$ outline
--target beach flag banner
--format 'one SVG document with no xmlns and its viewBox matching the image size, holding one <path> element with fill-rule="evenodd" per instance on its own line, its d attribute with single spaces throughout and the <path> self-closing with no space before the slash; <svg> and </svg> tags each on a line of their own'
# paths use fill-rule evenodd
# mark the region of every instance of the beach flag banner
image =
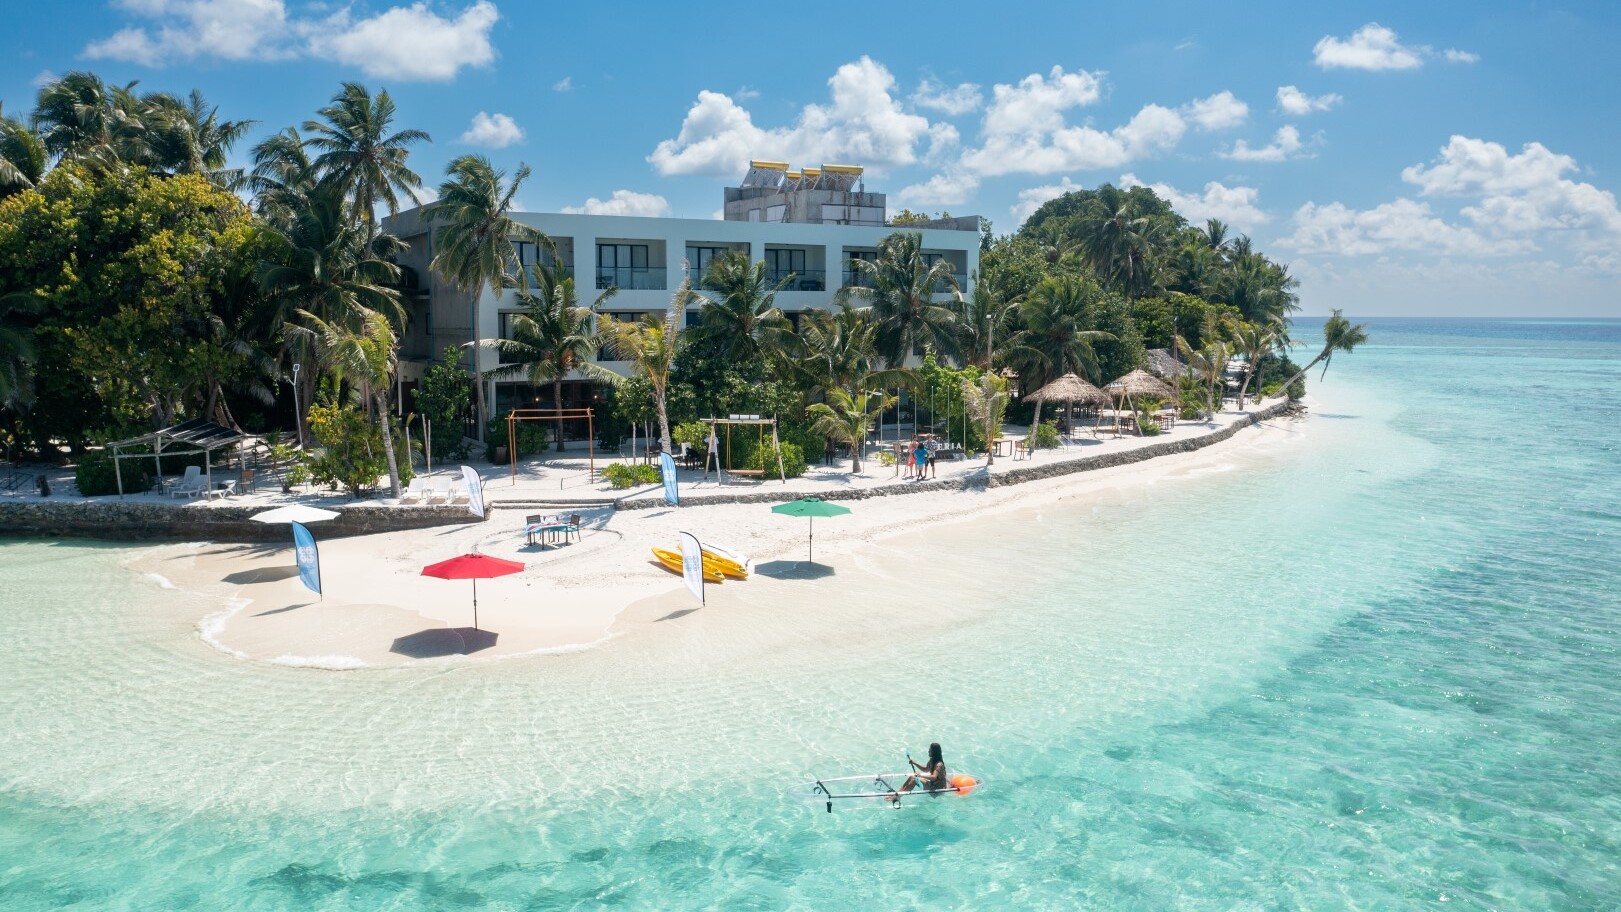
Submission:
<svg viewBox="0 0 1621 912">
<path fill-rule="evenodd" d="M 306 587 L 320 595 L 322 591 L 319 565 L 318 548 L 312 534 L 304 524 L 295 521 L 290 523 L 294 540 L 296 560 L 301 580 Z"/>
<path fill-rule="evenodd" d="M 672 454 L 663 451 L 660 455 L 660 460 L 665 494 L 665 498 L 670 505 L 678 505 L 679 501 L 678 484 L 676 476 L 676 466 Z"/>
<path fill-rule="evenodd" d="M 479 474 L 472 468 L 463 464 L 461 471 L 468 493 L 468 505 L 471 513 L 483 519 L 485 515 L 485 506 L 482 494 L 482 484 Z"/>
<path fill-rule="evenodd" d="M 679 536 L 682 561 L 682 576 L 687 589 L 698 598 L 701 604 L 705 603 L 702 547 L 698 541 L 691 533 L 681 532 Z"/>
</svg>

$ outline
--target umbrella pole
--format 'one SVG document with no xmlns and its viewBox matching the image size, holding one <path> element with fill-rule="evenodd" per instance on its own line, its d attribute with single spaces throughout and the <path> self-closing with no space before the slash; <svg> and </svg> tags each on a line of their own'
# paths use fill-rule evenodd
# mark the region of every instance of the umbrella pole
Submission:
<svg viewBox="0 0 1621 912">
<path fill-rule="evenodd" d="M 814 533 L 814 517 L 808 517 L 809 527 L 808 550 L 808 563 L 813 563 Z"/>
<path fill-rule="evenodd" d="M 476 577 L 472 579 L 473 587 L 473 604 L 474 626 L 474 631 L 478 630 L 477 603 L 477 598 L 476 587 L 477 579 Z"/>
</svg>

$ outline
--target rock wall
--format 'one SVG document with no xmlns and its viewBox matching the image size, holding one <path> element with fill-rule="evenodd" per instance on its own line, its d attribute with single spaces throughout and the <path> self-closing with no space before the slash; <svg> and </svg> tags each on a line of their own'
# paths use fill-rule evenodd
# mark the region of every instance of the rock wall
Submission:
<svg viewBox="0 0 1621 912">
<path fill-rule="evenodd" d="M 64 497 L 59 499 L 21 502 L 0 502 L 0 535 L 26 537 L 77 537 L 123 541 L 227 541 L 232 542 L 285 541 L 290 534 L 285 525 L 269 525 L 248 520 L 252 514 L 263 511 L 264 506 L 206 506 L 194 503 L 172 504 Z M 339 510 L 339 517 L 313 527 L 322 539 L 482 521 L 463 506 L 438 505 L 401 507 L 359 506 Z"/>
<path fill-rule="evenodd" d="M 1300 410 L 1298 402 L 1283 401 L 1268 407 L 1221 430 L 1199 436 L 1170 439 L 1133 449 L 998 471 L 989 475 L 978 475 L 966 478 L 821 493 L 817 495 L 826 500 L 860 500 L 955 489 L 962 490 L 1011 485 L 1134 463 L 1172 454 L 1195 451 L 1227 440 L 1251 425 Z M 746 494 L 682 496 L 681 506 L 737 503 L 774 504 L 793 498 L 783 492 L 760 491 Z M 661 498 L 650 497 L 645 499 L 616 501 L 616 510 L 643 509 L 666 506 Z"/>
</svg>

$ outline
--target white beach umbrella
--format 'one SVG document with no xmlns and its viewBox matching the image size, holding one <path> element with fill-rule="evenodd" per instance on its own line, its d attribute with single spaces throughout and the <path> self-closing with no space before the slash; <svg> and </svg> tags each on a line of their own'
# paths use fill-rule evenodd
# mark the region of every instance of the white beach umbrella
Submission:
<svg viewBox="0 0 1621 912">
<path fill-rule="evenodd" d="M 295 504 L 271 509 L 251 516 L 253 521 L 269 524 L 297 522 L 306 524 L 334 519 L 340 515 L 336 512 Z"/>
</svg>

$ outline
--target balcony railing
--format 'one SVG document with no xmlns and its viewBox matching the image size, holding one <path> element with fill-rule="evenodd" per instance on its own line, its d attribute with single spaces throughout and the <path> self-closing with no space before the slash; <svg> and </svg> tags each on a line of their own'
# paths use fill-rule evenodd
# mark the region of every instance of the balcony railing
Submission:
<svg viewBox="0 0 1621 912">
<path fill-rule="evenodd" d="M 963 273 L 953 273 L 953 278 L 955 281 L 957 289 L 961 290 L 966 287 L 967 279 L 967 275 Z M 952 289 L 950 284 L 942 281 L 937 283 L 934 290 L 936 294 L 942 294 L 949 293 Z"/>
<path fill-rule="evenodd" d="M 775 270 L 767 269 L 767 281 L 774 286 L 781 284 L 784 291 L 823 291 L 826 287 L 826 271 L 809 269 L 801 270 Z"/>
<path fill-rule="evenodd" d="M 616 287 L 622 290 L 663 290 L 667 288 L 665 268 L 611 267 L 596 267 L 596 288 L 601 289 Z"/>
<path fill-rule="evenodd" d="M 851 270 L 845 270 L 843 273 L 843 287 L 852 287 L 871 288 L 874 284 L 872 276 L 866 273 L 858 272 Z"/>
</svg>

